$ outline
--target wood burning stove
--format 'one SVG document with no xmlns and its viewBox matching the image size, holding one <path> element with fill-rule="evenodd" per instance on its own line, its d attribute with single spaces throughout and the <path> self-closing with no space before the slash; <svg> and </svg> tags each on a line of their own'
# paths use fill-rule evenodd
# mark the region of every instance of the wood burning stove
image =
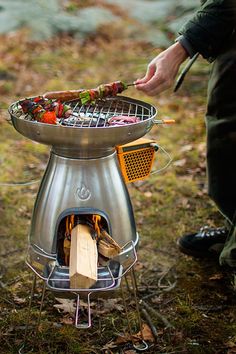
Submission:
<svg viewBox="0 0 236 354">
<path fill-rule="evenodd" d="M 76 314 L 78 313 L 80 296 L 86 296 L 89 304 L 91 294 L 113 290 L 119 287 L 121 279 L 133 266 L 137 260 L 136 250 L 139 238 L 136 228 L 134 215 L 129 195 L 117 156 L 117 146 L 132 142 L 142 137 L 151 129 L 155 122 L 156 108 L 150 104 L 123 96 L 118 96 L 103 100 L 99 100 L 93 104 L 81 105 L 79 101 L 69 102 L 73 111 L 69 118 L 60 120 L 56 126 L 33 121 L 23 116 L 18 102 L 12 104 L 9 109 L 12 122 L 16 130 L 24 136 L 37 142 L 51 146 L 50 158 L 38 192 L 34 207 L 29 235 L 29 247 L 26 262 L 35 274 L 44 281 L 45 287 L 64 296 L 70 292 L 78 297 Z M 94 215 L 100 217 L 100 229 L 104 230 L 120 247 L 120 253 L 109 259 L 98 260 L 97 279 L 90 287 L 71 287 L 69 263 L 66 247 L 66 242 L 70 243 L 71 231 L 76 225 L 88 225 L 92 228 L 91 237 L 97 237 L 93 219 Z M 106 125 L 107 120 L 119 115 L 138 118 L 137 123 L 122 125 Z M 90 310 L 86 327 L 91 327 Z M 85 327 L 80 325 L 76 316 L 76 327 Z"/>
</svg>

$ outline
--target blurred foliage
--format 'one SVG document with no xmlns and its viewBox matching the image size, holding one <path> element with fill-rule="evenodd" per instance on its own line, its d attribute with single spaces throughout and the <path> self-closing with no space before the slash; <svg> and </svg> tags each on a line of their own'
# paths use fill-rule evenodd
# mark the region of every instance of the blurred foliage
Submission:
<svg viewBox="0 0 236 354">
<path fill-rule="evenodd" d="M 95 32 L 100 25 L 114 20 L 115 16 L 107 9 L 96 7 L 89 7 L 78 10 L 73 14 L 69 11 L 67 12 L 60 4 L 59 0 L 39 0 L 35 1 L 27 0 L 13 0 L 9 1 L 0 0 L 0 33 L 7 33 L 23 27 L 25 27 L 29 29 L 32 39 L 38 40 L 47 39 L 60 32 L 73 33 L 77 34 L 82 37 Z"/>
<path fill-rule="evenodd" d="M 175 0 L 116 0 L 116 5 L 118 5 L 129 10 L 129 15 L 134 18 L 141 22 L 144 22 L 149 24 L 159 22 L 165 22 L 167 17 L 174 14 L 181 15 L 185 12 L 194 10 L 199 4 L 197 0 L 188 0 L 190 1 L 182 0 L 177 1 Z M 110 0 L 105 0 L 106 3 L 114 3 L 114 1 Z"/>
<path fill-rule="evenodd" d="M 182 0 L 178 1 L 174 0 L 117 0 L 116 2 L 109 0 L 105 0 L 97 2 L 81 1 L 39 0 L 34 1 L 28 0 L 0 0 L 0 33 L 7 33 L 14 31 L 23 27 L 28 29 L 31 39 L 36 40 L 42 40 L 50 38 L 59 33 L 65 33 L 72 34 L 82 39 L 96 32 L 100 26 L 113 22 L 129 28 L 129 35 L 135 40 L 144 40 L 154 45 L 158 45 L 164 47 L 170 44 L 170 37 L 176 34 L 178 27 L 182 24 L 185 19 L 185 15 L 192 12 L 199 3 L 195 0 Z M 116 13 L 117 8 L 124 12 L 128 21 L 125 22 L 123 17 Z M 177 27 L 173 21 L 176 20 Z"/>
</svg>

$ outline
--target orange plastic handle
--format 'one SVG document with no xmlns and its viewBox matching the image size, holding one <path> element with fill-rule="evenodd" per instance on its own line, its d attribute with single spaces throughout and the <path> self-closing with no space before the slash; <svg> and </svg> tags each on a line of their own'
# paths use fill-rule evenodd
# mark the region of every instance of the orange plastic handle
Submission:
<svg viewBox="0 0 236 354">
<path fill-rule="evenodd" d="M 153 123 L 156 124 L 171 124 L 175 123 L 175 120 L 173 119 L 163 119 L 159 120 L 154 120 Z"/>
<path fill-rule="evenodd" d="M 174 124 L 175 122 L 175 120 L 173 119 L 163 119 L 163 123 L 166 124 Z"/>
</svg>

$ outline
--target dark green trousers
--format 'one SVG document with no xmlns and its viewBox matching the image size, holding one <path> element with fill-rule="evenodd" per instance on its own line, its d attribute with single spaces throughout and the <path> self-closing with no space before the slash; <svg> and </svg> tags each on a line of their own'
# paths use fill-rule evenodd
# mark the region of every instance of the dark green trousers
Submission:
<svg viewBox="0 0 236 354">
<path fill-rule="evenodd" d="M 208 105 L 206 117 L 207 137 L 207 166 L 209 194 L 225 217 L 231 223 L 231 231 L 224 248 L 220 256 L 220 263 L 232 266 L 236 266 L 236 230 L 235 226 L 236 200 L 236 39 L 226 52 L 218 56 L 213 65 L 208 90 Z"/>
</svg>

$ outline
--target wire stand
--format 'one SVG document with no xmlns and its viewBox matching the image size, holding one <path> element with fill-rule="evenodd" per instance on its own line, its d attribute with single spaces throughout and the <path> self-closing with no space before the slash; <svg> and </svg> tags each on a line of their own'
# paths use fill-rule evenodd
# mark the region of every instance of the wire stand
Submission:
<svg viewBox="0 0 236 354">
<path fill-rule="evenodd" d="M 34 272 L 33 277 L 33 279 L 30 296 L 29 298 L 29 302 L 27 314 L 27 318 L 25 328 L 23 343 L 18 352 L 20 354 L 25 354 L 33 352 L 34 348 L 27 348 L 27 337 L 29 333 L 30 322 L 31 318 L 31 314 L 32 304 L 35 293 L 36 286 L 37 280 L 37 276 Z M 42 291 L 40 304 L 39 313 L 35 329 L 35 338 L 38 334 L 39 328 L 41 320 L 42 311 L 45 295 L 46 288 L 46 284 L 44 281 Z"/>
<path fill-rule="evenodd" d="M 138 295 L 138 290 L 136 278 L 135 273 L 133 266 L 123 273 L 120 284 L 122 299 L 124 305 L 130 339 L 134 348 L 139 351 L 144 351 L 148 349 L 148 345 L 145 341 L 143 335 L 143 324 L 140 313 L 140 309 Z M 42 290 L 38 316 L 35 327 L 34 332 L 34 337 L 37 337 L 41 321 L 42 315 L 43 306 L 47 287 L 47 282 L 39 276 L 34 271 L 31 290 L 29 298 L 29 303 L 27 312 L 27 316 L 24 335 L 23 343 L 17 352 L 20 354 L 26 354 L 31 353 L 35 350 L 33 346 L 29 347 L 27 343 L 27 338 L 29 337 L 31 317 L 32 317 L 32 305 L 35 295 L 36 288 L 37 282 L 37 278 L 43 282 Z M 129 308 L 128 303 L 132 297 L 135 303 L 136 327 L 138 327 L 141 334 L 141 340 L 137 340 L 132 330 L 131 310 Z M 77 292 L 77 305 L 75 315 L 76 315 L 76 319 L 75 323 L 77 328 L 89 328 L 91 325 L 90 313 L 88 316 L 88 326 L 79 325 L 78 321 L 79 301 L 79 295 Z M 88 301 L 91 293 L 89 291 L 88 297 Z M 89 301 L 88 304 L 90 306 Z"/>
<path fill-rule="evenodd" d="M 129 334 L 130 339 L 134 348 L 135 349 L 139 351 L 146 351 L 149 347 L 147 343 L 145 342 L 143 334 L 143 322 L 140 313 L 140 309 L 138 295 L 138 290 L 135 272 L 133 268 L 125 275 L 125 276 L 121 283 L 121 291 L 123 303 L 124 305 L 127 322 Z M 135 303 L 135 306 L 136 320 L 141 336 L 141 341 L 139 340 L 140 341 L 135 340 L 135 333 L 133 333 L 132 327 L 131 312 L 128 307 L 128 303 L 129 297 L 133 299 Z M 126 293 L 130 294 L 126 298 Z M 125 286 L 127 291 L 125 293 Z M 131 281 L 129 283 L 129 277 Z M 123 282 L 126 282 L 124 286 Z"/>
</svg>

